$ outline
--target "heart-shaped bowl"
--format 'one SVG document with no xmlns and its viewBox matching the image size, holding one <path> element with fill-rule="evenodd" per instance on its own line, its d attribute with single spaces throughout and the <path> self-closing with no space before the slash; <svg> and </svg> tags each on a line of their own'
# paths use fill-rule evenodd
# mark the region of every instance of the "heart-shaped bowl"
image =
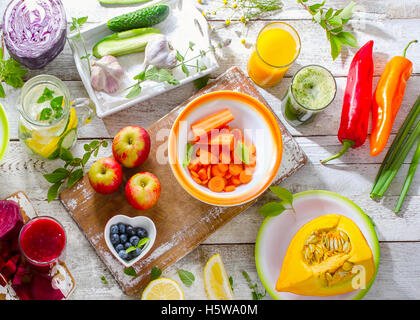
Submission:
<svg viewBox="0 0 420 320">
<path fill-rule="evenodd" d="M 254 98 L 246 94 L 232 91 L 216 91 L 201 96 L 190 102 L 182 111 L 172 126 L 168 141 L 168 157 L 173 174 L 182 187 L 192 196 L 205 203 L 218 206 L 236 206 L 250 201 L 256 198 L 270 186 L 276 176 L 281 163 L 283 148 L 281 132 L 276 118 L 270 108 Z M 191 125 L 197 121 L 224 109 L 229 109 L 234 116 L 234 120 L 227 124 L 233 129 L 241 129 L 247 141 L 252 142 L 256 147 L 256 165 L 252 180 L 247 184 L 241 185 L 231 192 L 214 192 L 205 186 L 194 181 L 188 169 L 183 164 L 189 139 L 192 135 Z"/>
<path fill-rule="evenodd" d="M 6 151 L 9 141 L 9 137 L 8 122 L 5 111 L 4 110 L 2 106 L 0 104 L 0 162 L 4 155 L 5 155 Z"/>
<path fill-rule="evenodd" d="M 133 265 L 148 253 L 153 246 L 156 238 L 156 228 L 154 222 L 149 218 L 145 216 L 141 216 L 131 217 L 124 215 L 117 215 L 108 220 L 105 226 L 104 233 L 105 240 L 107 245 L 109 249 L 112 253 L 124 266 L 129 267 Z M 119 257 L 119 256 L 110 240 L 110 230 L 111 226 L 118 223 L 122 223 L 130 225 L 135 228 L 140 227 L 144 228 L 147 232 L 150 239 L 146 246 L 142 251 L 140 255 L 134 259 L 127 261 Z"/>
</svg>

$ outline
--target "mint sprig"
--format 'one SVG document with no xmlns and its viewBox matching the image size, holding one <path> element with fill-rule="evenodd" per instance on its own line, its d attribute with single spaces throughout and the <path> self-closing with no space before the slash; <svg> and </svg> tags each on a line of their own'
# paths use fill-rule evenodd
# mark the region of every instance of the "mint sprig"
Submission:
<svg viewBox="0 0 420 320">
<path fill-rule="evenodd" d="M 84 39 L 81 34 L 81 27 L 87 22 L 88 18 L 87 16 L 78 18 L 72 17 L 72 23 L 70 27 L 70 31 L 77 31 L 77 34 L 75 38 L 77 40 L 81 40 L 85 54 L 86 55 L 79 57 L 82 59 L 86 60 L 88 65 L 89 72 L 91 75 L 91 67 L 90 60 L 91 54 L 87 52 L 86 44 Z"/>
<path fill-rule="evenodd" d="M 45 88 L 44 93 L 38 98 L 37 102 L 40 101 L 44 102 L 51 99 L 50 106 L 51 107 L 47 107 L 42 110 L 40 114 L 39 120 L 44 121 L 49 121 L 50 123 L 54 120 L 59 120 L 62 116 L 64 111 L 63 106 L 63 96 L 60 96 L 53 98 L 52 91 L 47 88 Z M 49 92 L 45 91 L 48 90 Z"/>
<path fill-rule="evenodd" d="M 347 45 L 353 47 L 357 47 L 357 41 L 353 34 L 342 30 L 344 26 L 352 17 L 357 3 L 352 1 L 343 9 L 336 10 L 332 8 L 324 8 L 325 0 L 323 2 L 310 5 L 307 5 L 308 0 L 297 0 L 312 16 L 312 20 L 320 25 L 325 30 L 327 38 L 330 42 L 331 50 L 331 55 L 334 61 L 341 52 L 342 46 Z"/>
<path fill-rule="evenodd" d="M 253 300 L 261 300 L 265 297 L 267 292 L 265 290 L 264 294 L 259 291 L 258 285 L 257 283 L 253 283 L 249 276 L 247 272 L 243 270 L 242 273 L 242 274 L 247 282 L 249 289 L 252 290 L 252 294 Z"/>
<path fill-rule="evenodd" d="M 6 94 L 3 85 L 3 83 L 15 88 L 20 88 L 23 86 L 24 82 L 22 78 L 28 71 L 27 69 L 23 68 L 21 64 L 12 58 L 5 60 L 4 57 L 4 52 L 3 41 L 0 48 L 0 98 L 5 98 Z"/>
<path fill-rule="evenodd" d="M 191 286 L 195 280 L 195 276 L 190 272 L 186 270 L 178 269 L 178 274 L 182 282 L 187 286 Z"/>
<path fill-rule="evenodd" d="M 273 186 L 269 188 L 282 202 L 269 202 L 264 205 L 259 209 L 259 213 L 265 217 L 271 217 L 276 216 L 282 213 L 286 210 L 292 210 L 296 214 L 295 210 L 293 206 L 293 195 L 290 191 L 285 188 L 277 186 Z"/>
<path fill-rule="evenodd" d="M 59 158 L 65 162 L 64 167 L 62 168 L 58 168 L 51 173 L 42 176 L 53 185 L 49 188 L 47 198 L 49 202 L 57 198 L 60 190 L 66 183 L 67 188 L 73 187 L 75 183 L 83 177 L 85 165 L 93 154 L 96 157 L 101 146 L 105 148 L 109 145 L 107 141 L 103 140 L 104 141 L 93 141 L 89 144 L 85 144 L 84 148 L 86 152 L 81 158 L 74 157 L 72 153 L 67 149 L 61 147 L 59 151 Z"/>
</svg>

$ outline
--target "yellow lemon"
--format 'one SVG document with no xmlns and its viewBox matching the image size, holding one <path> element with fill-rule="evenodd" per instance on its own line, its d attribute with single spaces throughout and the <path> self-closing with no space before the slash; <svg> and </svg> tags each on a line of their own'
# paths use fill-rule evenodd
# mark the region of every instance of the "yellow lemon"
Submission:
<svg viewBox="0 0 420 320">
<path fill-rule="evenodd" d="M 184 294 L 181 288 L 176 281 L 168 278 L 160 278 L 150 282 L 148 286 L 144 290 L 141 299 L 144 300 L 184 300 Z"/>
<path fill-rule="evenodd" d="M 204 278 L 205 288 L 209 299 L 214 300 L 230 300 L 234 299 L 232 290 L 229 279 L 222 261 L 220 255 L 216 254 L 211 257 L 206 264 L 204 271 Z"/>
</svg>

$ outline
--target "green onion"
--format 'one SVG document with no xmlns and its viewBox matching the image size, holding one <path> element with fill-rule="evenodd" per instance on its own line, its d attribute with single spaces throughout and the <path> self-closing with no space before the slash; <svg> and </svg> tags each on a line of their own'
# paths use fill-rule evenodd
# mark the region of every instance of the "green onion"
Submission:
<svg viewBox="0 0 420 320">
<path fill-rule="evenodd" d="M 419 136 L 420 136 L 420 121 L 417 122 L 415 127 L 410 135 L 408 135 L 417 117 L 420 113 L 420 96 L 419 96 L 400 129 L 391 146 L 380 168 L 371 191 L 370 196 L 373 198 L 381 198 L 387 190 L 405 159 Z"/>
<path fill-rule="evenodd" d="M 413 178 L 420 160 L 420 140 L 419 138 L 416 150 L 411 162 L 410 167 L 405 180 L 402 190 L 395 209 L 394 212 L 397 213 L 400 211 L 402 204 L 409 189 Z"/>
</svg>

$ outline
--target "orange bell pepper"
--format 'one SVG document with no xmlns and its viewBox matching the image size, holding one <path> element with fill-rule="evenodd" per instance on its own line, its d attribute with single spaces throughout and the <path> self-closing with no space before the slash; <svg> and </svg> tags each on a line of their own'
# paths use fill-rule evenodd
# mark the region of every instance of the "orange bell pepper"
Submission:
<svg viewBox="0 0 420 320">
<path fill-rule="evenodd" d="M 414 42 L 418 40 L 413 40 L 405 48 L 402 56 L 395 56 L 388 62 L 383 73 L 380 78 L 375 91 L 373 99 L 372 122 L 372 130 L 370 140 L 370 154 L 373 156 L 380 154 L 387 144 L 388 139 L 396 116 L 401 105 L 405 91 L 406 84 L 412 73 L 412 62 L 405 57 L 407 48 Z"/>
</svg>

